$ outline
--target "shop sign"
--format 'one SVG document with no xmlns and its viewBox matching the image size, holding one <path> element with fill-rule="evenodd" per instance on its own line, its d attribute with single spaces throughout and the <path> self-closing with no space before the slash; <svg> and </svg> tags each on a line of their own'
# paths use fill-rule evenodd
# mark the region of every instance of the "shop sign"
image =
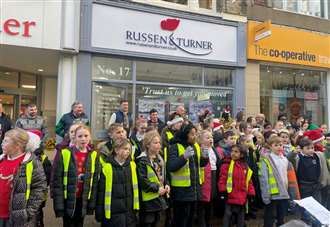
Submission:
<svg viewBox="0 0 330 227">
<path fill-rule="evenodd" d="M 218 97 L 223 98 L 232 93 L 232 91 L 231 90 L 227 90 L 207 89 L 198 89 L 180 88 L 176 87 L 160 88 L 156 88 L 145 86 L 142 89 L 144 93 L 144 95 L 149 95 L 168 96 L 172 96 L 193 97 Z"/>
<path fill-rule="evenodd" d="M 92 46 L 95 47 L 108 49 L 152 54 L 205 59 L 216 61 L 222 61 L 237 62 L 237 28 L 232 26 L 228 26 L 178 18 L 166 17 L 168 16 L 108 6 L 95 4 L 93 6 L 92 31 Z"/>
<path fill-rule="evenodd" d="M 270 24 L 268 30 L 272 32 L 266 37 L 262 37 L 262 39 L 257 39 L 258 35 L 256 32 L 256 28 L 260 27 L 259 23 L 252 21 L 248 21 L 248 42 L 247 46 L 248 50 L 248 59 L 276 62 L 320 67 L 330 68 L 330 35 L 295 29 L 282 26 L 271 25 Z"/>
<path fill-rule="evenodd" d="M 31 33 L 32 28 L 36 26 L 36 22 L 34 21 L 20 21 L 14 18 L 10 18 L 5 20 L 0 28 L 0 32 L 3 32 L 8 35 L 13 36 L 17 36 L 30 37 L 32 36 Z"/>
</svg>

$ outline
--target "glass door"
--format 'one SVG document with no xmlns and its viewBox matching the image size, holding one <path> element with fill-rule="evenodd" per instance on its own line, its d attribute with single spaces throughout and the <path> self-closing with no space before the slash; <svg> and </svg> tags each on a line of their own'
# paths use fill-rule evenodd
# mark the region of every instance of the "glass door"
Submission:
<svg viewBox="0 0 330 227">
<path fill-rule="evenodd" d="M 2 103 L 3 107 L 3 112 L 13 120 L 14 119 L 16 119 L 17 113 L 18 100 L 18 96 L 17 95 L 1 94 L 0 95 L 0 103 Z"/>
</svg>

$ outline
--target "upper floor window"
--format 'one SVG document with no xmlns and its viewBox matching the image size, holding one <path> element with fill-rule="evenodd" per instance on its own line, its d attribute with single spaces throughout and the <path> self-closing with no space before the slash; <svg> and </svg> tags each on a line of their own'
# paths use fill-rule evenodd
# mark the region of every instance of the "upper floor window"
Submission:
<svg viewBox="0 0 330 227">
<path fill-rule="evenodd" d="M 293 12 L 304 14 L 306 15 L 320 17 L 325 18 L 329 18 L 328 15 L 328 8 L 329 0 L 273 0 L 273 4 L 274 8 L 281 9 Z"/>
</svg>

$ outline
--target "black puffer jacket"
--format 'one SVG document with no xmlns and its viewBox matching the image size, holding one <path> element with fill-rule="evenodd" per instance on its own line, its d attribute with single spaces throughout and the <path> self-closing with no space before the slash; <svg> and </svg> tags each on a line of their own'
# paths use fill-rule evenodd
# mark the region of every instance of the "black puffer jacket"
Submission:
<svg viewBox="0 0 330 227">
<path fill-rule="evenodd" d="M 95 217 L 98 222 L 103 222 L 106 220 L 108 225 L 106 226 L 121 227 L 130 227 L 136 226 L 136 215 L 133 209 L 133 196 L 132 177 L 131 173 L 130 160 L 128 160 L 121 166 L 115 161 L 113 157 L 102 156 L 105 161 L 111 163 L 113 172 L 113 177 L 111 199 L 111 216 L 110 221 L 105 219 L 104 201 L 105 195 L 105 177 L 102 171 L 100 165 L 100 170 L 97 193 L 96 204 Z"/>
<path fill-rule="evenodd" d="M 137 170 L 139 183 L 139 187 L 140 191 L 149 192 L 158 193 L 160 185 L 156 184 L 158 183 L 153 183 L 148 180 L 147 173 L 147 166 L 150 166 L 156 174 L 156 170 L 155 170 L 145 152 L 144 152 L 136 159 L 137 165 Z M 165 210 L 167 207 L 166 203 L 163 197 L 159 197 L 145 202 L 142 201 L 142 200 L 141 192 L 140 194 L 140 201 L 141 201 L 140 205 L 141 211 L 152 212 L 158 211 Z M 163 166 L 165 164 L 164 163 L 161 157 L 159 155 L 158 161 L 162 163 Z M 163 175 L 164 173 L 164 169 L 161 171 Z"/>
<path fill-rule="evenodd" d="M 9 222 L 11 227 L 36 227 L 36 216 L 39 208 L 44 200 L 45 195 L 47 190 L 46 181 L 42 165 L 32 153 L 28 152 L 25 156 L 13 180 L 13 185 L 10 204 L 10 215 Z M 26 166 L 31 160 L 33 163 L 33 169 L 32 176 L 31 189 L 30 196 L 28 202 L 26 202 L 26 192 L 27 188 L 26 179 Z M 5 158 L 5 155 L 1 155 L 0 162 Z"/>
<path fill-rule="evenodd" d="M 55 169 L 53 179 L 53 201 L 54 209 L 56 217 L 61 217 L 65 215 L 72 217 L 74 213 L 76 200 L 77 168 L 74 151 L 78 148 L 72 147 L 68 148 L 71 152 L 71 156 L 70 160 L 68 173 L 67 194 L 67 199 L 64 199 L 64 193 L 63 176 L 64 172 L 63 165 L 63 158 L 62 154 L 60 154 L 55 164 Z M 95 207 L 95 199 L 97 187 L 98 167 L 98 158 L 96 158 L 95 165 L 95 172 L 92 177 L 91 171 L 92 165 L 91 157 L 92 151 L 89 151 L 85 165 L 85 170 L 84 181 L 82 197 L 82 216 L 85 216 L 87 214 L 93 214 Z M 91 197 L 92 198 L 88 199 L 88 195 L 90 190 L 90 182 L 93 177 L 93 183 L 91 190 Z"/>
<path fill-rule="evenodd" d="M 194 126 L 190 122 L 188 125 L 184 125 L 175 135 L 172 141 L 172 145 L 170 147 L 169 151 L 169 155 L 167 163 L 167 172 L 176 172 L 186 164 L 187 160 L 182 156 L 184 155 L 178 156 L 178 150 L 177 143 L 181 144 L 185 149 L 189 146 L 193 147 L 195 151 L 195 155 L 189 158 L 190 177 L 191 183 L 191 187 L 171 187 L 171 198 L 176 201 L 199 201 L 201 193 L 199 181 L 199 174 L 198 167 L 197 152 L 195 146 L 187 143 L 188 134 Z M 203 167 L 207 165 L 209 160 L 207 157 L 203 158 L 201 155 L 200 162 L 200 167 Z"/>
</svg>

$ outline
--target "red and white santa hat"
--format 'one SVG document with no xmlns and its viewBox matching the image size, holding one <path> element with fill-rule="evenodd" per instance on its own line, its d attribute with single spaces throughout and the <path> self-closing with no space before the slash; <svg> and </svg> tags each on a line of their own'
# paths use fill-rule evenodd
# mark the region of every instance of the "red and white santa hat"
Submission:
<svg viewBox="0 0 330 227">
<path fill-rule="evenodd" d="M 28 142 L 26 146 L 26 151 L 31 152 L 33 152 L 40 147 L 42 132 L 41 132 L 38 130 L 29 130 L 27 132 L 29 136 L 30 137 Z"/>
<path fill-rule="evenodd" d="M 325 139 L 325 138 L 322 132 L 322 129 L 318 128 L 320 129 L 311 130 L 304 132 L 303 136 L 308 138 L 308 139 L 312 140 L 314 144 L 318 142 L 320 142 Z"/>
<path fill-rule="evenodd" d="M 218 118 L 214 118 L 216 119 L 213 119 L 213 130 L 216 131 L 221 130 L 219 129 L 223 128 L 223 125 L 221 124 L 219 119 Z"/>
</svg>

